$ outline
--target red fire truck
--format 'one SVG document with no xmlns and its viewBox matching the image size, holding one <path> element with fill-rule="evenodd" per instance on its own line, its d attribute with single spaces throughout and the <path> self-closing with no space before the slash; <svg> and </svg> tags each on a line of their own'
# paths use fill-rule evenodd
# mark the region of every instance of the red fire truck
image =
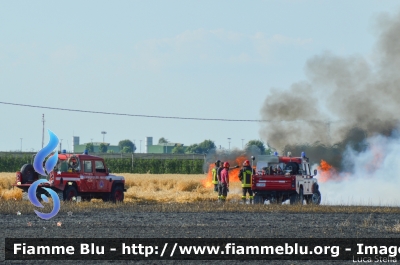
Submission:
<svg viewBox="0 0 400 265">
<path fill-rule="evenodd" d="M 317 171 L 315 169 L 312 175 L 308 159 L 303 151 L 300 157 L 292 157 L 290 151 L 287 156 L 278 156 L 278 154 L 272 155 L 259 156 L 258 159 L 256 168 L 257 174 L 252 177 L 252 189 L 255 195 L 254 199 L 254 203 L 258 204 L 263 203 L 267 200 L 271 203 L 281 203 L 290 200 L 290 204 L 303 204 L 304 199 L 307 204 L 320 204 L 321 200 L 321 194 L 319 190 L 318 180 L 315 178 Z"/>
<path fill-rule="evenodd" d="M 16 172 L 16 182 L 12 185 L 23 190 L 23 198 L 27 198 L 27 192 L 32 183 L 40 178 L 47 178 L 48 182 L 40 185 L 52 189 L 57 192 L 60 200 L 69 201 L 80 199 L 89 201 L 93 198 L 103 199 L 103 201 L 122 202 L 124 199 L 124 193 L 126 190 L 124 187 L 125 181 L 124 177 L 112 175 L 106 165 L 103 158 L 86 154 L 72 154 L 62 153 L 58 155 L 58 162 L 54 169 L 50 172 L 48 176 L 40 176 L 34 169 L 33 164 L 27 164 L 23 165 L 20 171 Z M 37 196 L 40 200 L 41 193 L 46 193 L 45 189 L 37 189 Z"/>
</svg>

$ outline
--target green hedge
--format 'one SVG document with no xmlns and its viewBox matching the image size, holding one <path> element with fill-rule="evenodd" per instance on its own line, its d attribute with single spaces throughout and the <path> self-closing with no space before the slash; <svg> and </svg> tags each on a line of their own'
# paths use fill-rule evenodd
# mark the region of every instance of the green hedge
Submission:
<svg viewBox="0 0 400 265">
<path fill-rule="evenodd" d="M 30 156 L 25 156 L 21 157 L 8 155 L 6 156 L 0 156 L 0 172 L 14 172 L 19 171 L 24 164 L 33 162 L 32 161 L 32 157 Z"/>
<path fill-rule="evenodd" d="M 203 173 L 203 160 L 169 159 L 134 159 L 132 168 L 132 160 L 129 158 L 106 158 L 105 161 L 107 167 L 111 169 L 111 172 L 120 173 L 146 173 L 148 172 L 152 174 L 199 174 Z M 31 157 L 27 156 L 23 157 L 11 156 L 0 156 L 0 172 L 14 172 L 19 171 L 24 164 L 31 163 Z"/>
<path fill-rule="evenodd" d="M 161 159 L 134 159 L 132 168 L 132 160 L 128 158 L 121 158 L 117 159 L 105 159 L 106 164 L 108 168 L 110 168 L 112 172 L 119 173 L 146 173 L 148 172 L 152 174 L 199 174 L 203 173 L 203 165 L 204 161 L 202 160 Z"/>
</svg>

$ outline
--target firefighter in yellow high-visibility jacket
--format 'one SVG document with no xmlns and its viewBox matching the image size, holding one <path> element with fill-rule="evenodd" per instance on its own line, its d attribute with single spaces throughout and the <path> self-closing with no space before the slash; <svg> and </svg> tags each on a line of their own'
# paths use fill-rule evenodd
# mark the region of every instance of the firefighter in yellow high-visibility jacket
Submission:
<svg viewBox="0 0 400 265">
<path fill-rule="evenodd" d="M 218 159 L 215 163 L 215 167 L 212 170 L 212 182 L 214 185 L 214 191 L 217 192 L 219 191 L 219 187 L 218 174 L 218 169 L 219 169 L 221 165 L 221 161 L 219 160 Z"/>
<path fill-rule="evenodd" d="M 243 164 L 243 168 L 240 171 L 238 176 L 242 183 L 242 199 L 245 204 L 246 202 L 246 194 L 249 193 L 250 205 L 253 201 L 253 192 L 251 188 L 252 184 L 252 177 L 254 173 L 255 175 L 255 170 L 251 168 L 249 160 L 245 160 Z"/>
</svg>

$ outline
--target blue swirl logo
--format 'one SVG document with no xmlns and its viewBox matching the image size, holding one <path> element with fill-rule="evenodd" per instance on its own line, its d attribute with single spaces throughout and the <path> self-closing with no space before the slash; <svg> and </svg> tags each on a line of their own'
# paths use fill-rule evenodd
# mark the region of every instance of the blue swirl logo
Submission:
<svg viewBox="0 0 400 265">
<path fill-rule="evenodd" d="M 33 166 L 36 172 L 41 175 L 46 176 L 52 171 L 58 160 L 58 153 L 56 152 L 53 153 L 54 149 L 58 146 L 59 142 L 58 138 L 52 131 L 48 130 L 49 135 L 50 139 L 48 144 L 36 154 L 34 161 Z M 38 217 L 43 219 L 48 220 L 56 216 L 59 211 L 60 207 L 60 201 L 58 196 L 56 192 L 50 188 L 40 187 L 43 189 L 50 195 L 53 201 L 53 210 L 49 213 L 42 213 L 36 210 L 34 210 Z M 37 191 L 39 185 L 45 183 L 50 183 L 46 179 L 41 179 L 36 181 L 29 187 L 28 192 L 28 197 L 31 202 L 34 206 L 42 208 L 44 207 L 39 201 L 36 195 Z M 42 193 L 41 196 L 44 202 L 48 203 L 49 201 L 47 196 Z M 43 162 L 45 161 L 46 157 L 48 157 L 46 162 L 43 169 Z"/>
</svg>

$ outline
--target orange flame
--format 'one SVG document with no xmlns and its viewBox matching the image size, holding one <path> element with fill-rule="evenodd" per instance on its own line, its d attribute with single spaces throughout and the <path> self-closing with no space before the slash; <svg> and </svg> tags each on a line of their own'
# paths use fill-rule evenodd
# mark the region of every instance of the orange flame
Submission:
<svg viewBox="0 0 400 265">
<path fill-rule="evenodd" d="M 240 169 L 241 165 L 242 166 L 245 160 L 248 160 L 247 157 L 243 156 L 240 156 L 235 159 L 235 163 L 234 165 L 230 165 L 232 166 L 230 167 L 238 165 L 239 167 L 239 168 L 231 169 L 229 172 L 230 182 L 240 182 L 240 181 L 238 177 Z"/>
<path fill-rule="evenodd" d="M 337 172 L 335 168 L 324 160 L 321 160 L 321 162 L 319 166 L 318 167 L 318 180 L 321 182 L 331 181 L 332 180 L 337 181 L 341 179 Z"/>
<path fill-rule="evenodd" d="M 248 158 L 244 156 L 239 156 L 233 161 L 229 161 L 231 167 L 238 166 L 240 167 L 238 168 L 230 169 L 229 172 L 229 177 L 230 182 L 240 182 L 239 178 L 238 177 L 240 169 L 240 168 L 245 160 L 248 160 Z M 212 178 L 212 169 L 213 169 L 215 165 L 214 164 L 210 164 L 209 166 L 209 170 L 207 176 L 204 180 L 201 181 L 202 185 L 206 188 L 213 187 Z"/>
<path fill-rule="evenodd" d="M 210 164 L 209 167 L 208 174 L 206 178 L 202 180 L 201 181 L 201 182 L 203 186 L 203 187 L 208 188 L 213 186 L 212 179 L 212 169 L 213 169 L 215 165 L 214 164 Z"/>
</svg>

